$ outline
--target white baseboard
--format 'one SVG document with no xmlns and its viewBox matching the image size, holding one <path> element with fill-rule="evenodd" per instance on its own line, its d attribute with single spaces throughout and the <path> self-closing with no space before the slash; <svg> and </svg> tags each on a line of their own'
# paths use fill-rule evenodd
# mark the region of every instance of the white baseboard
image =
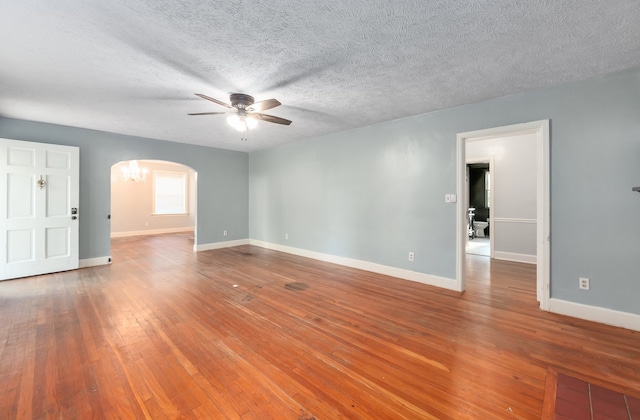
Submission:
<svg viewBox="0 0 640 420">
<path fill-rule="evenodd" d="M 457 291 L 457 280 L 412 271 L 404 269 L 338 256 L 271 243 L 250 239 L 248 244 L 287 253 L 322 261 L 367 271 L 412 281 L 418 282 L 429 285 Z"/>
<path fill-rule="evenodd" d="M 154 235 L 165 234 L 170 233 L 193 232 L 195 228 L 191 227 L 182 227 L 178 228 L 153 229 L 137 231 L 117 232 L 111 232 L 111 238 L 118 238 L 135 236 Z"/>
<path fill-rule="evenodd" d="M 95 266 L 106 265 L 111 264 L 111 258 L 110 256 L 106 256 L 104 257 L 99 257 L 95 258 L 83 259 L 79 260 L 79 263 L 78 268 L 86 268 Z"/>
<path fill-rule="evenodd" d="M 532 264 L 537 264 L 537 259 L 536 255 L 523 254 L 507 252 L 499 251 L 494 251 L 493 258 L 496 259 Z"/>
<path fill-rule="evenodd" d="M 244 245 L 249 245 L 249 239 L 240 239 L 242 240 L 237 240 L 221 242 L 211 243 L 208 244 L 194 245 L 194 251 L 198 252 L 203 251 L 219 249 L 232 247 Z"/>
<path fill-rule="evenodd" d="M 614 326 L 628 329 L 636 331 L 640 331 L 640 315 L 599 307 L 586 305 L 559 299 L 551 298 L 549 301 L 549 311 L 555 313 Z"/>
</svg>

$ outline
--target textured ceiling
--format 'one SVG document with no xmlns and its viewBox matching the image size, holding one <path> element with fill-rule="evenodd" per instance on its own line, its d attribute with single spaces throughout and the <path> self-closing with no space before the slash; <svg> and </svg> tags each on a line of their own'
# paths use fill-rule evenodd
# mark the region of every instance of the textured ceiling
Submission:
<svg viewBox="0 0 640 420">
<path fill-rule="evenodd" d="M 3 0 L 0 6 L 0 116 L 45 122 L 243 151 L 252 151 L 330 133 L 640 66 L 640 3 L 636 0 L 413 0 L 225 0 Z M 192 95 L 198 92 L 226 101 L 231 92 L 249 93 L 260 100 L 276 97 L 283 105 L 266 113 L 293 120 L 291 127 L 261 122 L 245 143 L 221 116 L 186 116 L 192 112 L 224 111 L 222 107 Z"/>
</svg>

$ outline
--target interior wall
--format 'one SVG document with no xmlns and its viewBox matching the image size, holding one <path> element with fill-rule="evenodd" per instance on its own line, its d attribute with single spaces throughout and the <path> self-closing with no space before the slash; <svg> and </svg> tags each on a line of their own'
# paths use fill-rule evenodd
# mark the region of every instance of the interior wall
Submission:
<svg viewBox="0 0 640 420">
<path fill-rule="evenodd" d="M 196 193 L 195 172 L 187 166 L 168 162 L 145 160 L 138 160 L 140 167 L 149 170 L 145 182 L 133 182 L 122 177 L 122 168 L 128 166 L 129 161 L 120 162 L 112 166 L 111 171 L 111 236 L 125 236 L 129 234 L 159 233 L 163 231 L 176 230 L 192 230 L 195 226 L 195 197 Z M 184 173 L 187 178 L 187 215 L 153 215 L 153 200 L 154 194 L 153 175 L 154 171 L 167 171 Z"/>
<path fill-rule="evenodd" d="M 536 136 L 532 134 L 523 135 L 478 141 L 467 141 L 466 148 L 466 159 L 471 160 L 488 157 L 495 159 L 492 173 L 494 188 L 492 192 L 494 204 L 492 211 L 493 217 L 493 229 L 494 257 L 500 259 L 517 259 L 524 260 L 528 257 L 533 260 L 536 254 L 537 219 L 536 146 Z"/>
<path fill-rule="evenodd" d="M 186 165 L 198 173 L 197 192 L 197 245 L 246 239 L 248 235 L 248 153 L 212 148 L 57 125 L 4 118 L 0 117 L 0 137 L 28 141 L 75 146 L 80 147 L 80 205 L 79 210 L 80 260 L 110 256 L 110 227 L 111 197 L 110 190 L 111 166 L 120 161 L 139 159 L 170 161 Z M 228 230 L 228 236 L 224 237 L 223 230 Z"/>
<path fill-rule="evenodd" d="M 640 294 L 637 270 L 637 251 L 640 247 L 640 225 L 634 223 L 640 213 L 640 195 L 630 190 L 640 179 L 640 73 L 636 70 L 490 100 L 289 144 L 250 154 L 249 226 L 252 239 L 381 264 L 454 279 L 456 262 L 456 206 L 444 201 L 445 194 L 456 192 L 456 133 L 550 119 L 551 200 L 551 297 L 640 315 L 636 297 Z M 590 277 L 590 291 L 579 290 L 578 277 Z M 414 263 L 407 260 L 408 251 L 416 252 Z"/>
</svg>

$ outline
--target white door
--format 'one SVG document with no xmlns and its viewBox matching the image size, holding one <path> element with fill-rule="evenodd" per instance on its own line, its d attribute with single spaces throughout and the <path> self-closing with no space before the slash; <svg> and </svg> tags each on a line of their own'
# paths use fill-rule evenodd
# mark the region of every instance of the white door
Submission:
<svg viewBox="0 0 640 420">
<path fill-rule="evenodd" d="M 29 276 L 78 268 L 79 166 L 79 149 L 74 147 L 0 139 L 0 195 L 3 199 L 0 210 L 0 280 Z"/>
</svg>

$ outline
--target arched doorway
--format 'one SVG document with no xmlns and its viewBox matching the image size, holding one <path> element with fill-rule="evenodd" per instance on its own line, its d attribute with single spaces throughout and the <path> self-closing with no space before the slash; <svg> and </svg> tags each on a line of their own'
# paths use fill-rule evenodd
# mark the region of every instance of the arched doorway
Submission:
<svg viewBox="0 0 640 420">
<path fill-rule="evenodd" d="M 195 170 L 185 165 L 173 162 L 154 160 L 133 160 L 119 162 L 111 166 L 111 238 L 120 238 L 133 236 L 152 235 L 186 232 L 191 234 L 191 247 L 196 243 L 197 221 L 197 174 Z"/>
</svg>

